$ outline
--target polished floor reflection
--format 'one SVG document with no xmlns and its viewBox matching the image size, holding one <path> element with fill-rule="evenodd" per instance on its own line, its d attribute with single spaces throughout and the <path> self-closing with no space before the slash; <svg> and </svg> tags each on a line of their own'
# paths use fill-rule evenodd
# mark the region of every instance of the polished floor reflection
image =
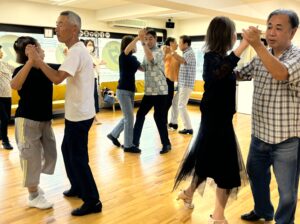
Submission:
<svg viewBox="0 0 300 224">
<path fill-rule="evenodd" d="M 195 210 L 187 210 L 181 202 L 176 201 L 178 190 L 172 192 L 175 174 L 188 145 L 193 137 L 189 135 L 181 135 L 174 131 L 169 131 L 170 139 L 172 143 L 172 149 L 169 153 L 162 155 L 158 154 L 161 147 L 159 136 L 151 113 L 147 116 L 142 134 L 140 147 L 142 151 L 141 155 L 124 153 L 121 148 L 117 148 L 107 139 L 106 135 L 120 119 L 121 113 L 118 108 L 115 113 L 111 110 L 102 110 L 98 115 L 103 125 L 93 125 L 90 132 L 89 145 L 90 162 L 103 204 L 103 213 L 82 217 L 74 217 L 70 215 L 71 210 L 81 204 L 81 200 L 75 199 L 65 199 L 61 193 L 69 187 L 60 150 L 64 127 L 63 118 L 55 118 L 53 126 L 57 141 L 58 159 L 56 170 L 53 176 L 42 175 L 41 186 L 46 193 L 46 197 L 54 203 L 54 209 L 43 211 L 26 207 L 27 194 L 25 189 L 21 187 L 22 181 L 18 152 L 14 139 L 14 125 L 9 126 L 9 134 L 15 149 L 10 152 L 0 148 L 0 224 L 50 224 L 54 223 L 61 224 L 97 224 L 101 223 L 108 224 L 168 224 L 184 223 L 195 224 L 205 224 L 214 205 L 213 190 L 208 190 L 203 198 L 197 194 L 195 198 Z M 238 224 L 247 223 L 240 220 L 240 215 L 251 210 L 253 206 L 250 188 L 248 185 L 241 191 L 237 200 L 231 201 L 226 211 L 226 215 L 230 224 Z M 246 159 L 250 140 L 250 115 L 239 114 L 234 117 L 234 122 L 237 136 L 242 149 L 244 160 Z M 197 105 L 189 105 L 194 130 L 198 129 L 200 121 L 200 113 Z M 271 188 L 272 199 L 276 208 L 278 200 L 277 187 L 273 177 Z M 295 223 L 300 223 L 300 209 L 298 204 Z M 119 141 L 123 143 L 123 135 Z"/>
</svg>

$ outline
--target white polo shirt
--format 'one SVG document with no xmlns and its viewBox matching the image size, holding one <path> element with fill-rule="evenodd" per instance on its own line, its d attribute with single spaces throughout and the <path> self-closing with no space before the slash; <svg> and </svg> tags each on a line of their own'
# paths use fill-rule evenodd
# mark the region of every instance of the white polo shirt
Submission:
<svg viewBox="0 0 300 224">
<path fill-rule="evenodd" d="M 65 104 L 65 118 L 73 122 L 87 120 L 92 118 L 95 116 L 94 87 L 93 63 L 92 59 L 83 43 L 79 41 L 70 48 L 64 62 L 60 67 L 59 70 L 64 71 L 71 75 L 67 79 L 66 89 Z"/>
</svg>

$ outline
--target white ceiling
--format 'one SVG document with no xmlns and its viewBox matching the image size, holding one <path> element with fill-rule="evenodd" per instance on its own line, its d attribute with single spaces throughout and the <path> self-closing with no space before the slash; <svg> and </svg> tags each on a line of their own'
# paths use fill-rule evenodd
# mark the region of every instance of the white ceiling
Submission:
<svg viewBox="0 0 300 224">
<path fill-rule="evenodd" d="M 95 11 L 97 20 L 102 21 L 112 21 L 124 19 L 141 19 L 145 18 L 160 19 L 167 19 L 171 18 L 174 20 L 195 19 L 204 16 L 212 16 L 221 15 L 228 16 L 233 19 L 248 22 L 265 23 L 265 19 L 272 10 L 279 8 L 288 8 L 296 11 L 300 11 L 300 0 L 205 0 L 126 0 L 26 0 L 24 1 L 36 2 L 46 4 L 59 5 L 67 7 L 86 9 Z"/>
</svg>

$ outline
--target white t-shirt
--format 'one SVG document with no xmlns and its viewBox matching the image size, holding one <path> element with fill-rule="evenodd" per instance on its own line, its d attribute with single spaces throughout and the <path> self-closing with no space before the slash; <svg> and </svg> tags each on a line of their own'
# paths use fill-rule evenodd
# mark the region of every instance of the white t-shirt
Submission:
<svg viewBox="0 0 300 224">
<path fill-rule="evenodd" d="M 11 97 L 11 89 L 10 82 L 12 78 L 13 70 L 14 72 L 14 67 L 6 62 L 0 61 L 0 97 L 3 97 L 7 98 Z"/>
<path fill-rule="evenodd" d="M 66 59 L 60 67 L 59 70 L 64 71 L 71 75 L 67 79 L 66 89 L 65 104 L 65 119 L 76 122 L 90 119 L 95 116 L 94 87 L 93 62 L 90 56 L 88 51 L 82 42 L 78 42 L 69 49 Z"/>
</svg>

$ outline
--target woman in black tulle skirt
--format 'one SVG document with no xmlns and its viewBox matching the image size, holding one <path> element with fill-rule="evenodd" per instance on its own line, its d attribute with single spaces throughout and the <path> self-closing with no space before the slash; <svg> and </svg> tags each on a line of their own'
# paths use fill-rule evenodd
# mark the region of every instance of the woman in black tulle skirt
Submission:
<svg viewBox="0 0 300 224">
<path fill-rule="evenodd" d="M 236 79 L 233 70 L 237 65 L 239 57 L 248 45 L 246 41 L 242 40 L 238 48 L 228 55 L 226 53 L 232 48 L 236 40 L 235 25 L 229 18 L 223 17 L 216 17 L 211 22 L 207 30 L 205 47 L 206 51 L 204 56 L 203 77 L 205 83 L 204 87 L 205 91 L 200 105 L 201 113 L 201 122 L 200 129 L 195 140 L 190 146 L 176 177 L 175 188 L 179 185 L 180 182 L 190 176 L 194 177 L 193 178 L 189 187 L 178 195 L 178 199 L 182 199 L 188 208 L 193 208 L 192 199 L 196 188 L 204 190 L 204 187 L 208 180 L 212 180 L 216 185 L 216 196 L 215 209 L 209 219 L 211 223 L 227 223 L 224 215 L 224 211 L 228 198 L 230 194 L 235 194 L 241 183 L 246 176 L 245 169 L 233 128 L 232 119 L 235 112 L 235 103 Z"/>
</svg>

